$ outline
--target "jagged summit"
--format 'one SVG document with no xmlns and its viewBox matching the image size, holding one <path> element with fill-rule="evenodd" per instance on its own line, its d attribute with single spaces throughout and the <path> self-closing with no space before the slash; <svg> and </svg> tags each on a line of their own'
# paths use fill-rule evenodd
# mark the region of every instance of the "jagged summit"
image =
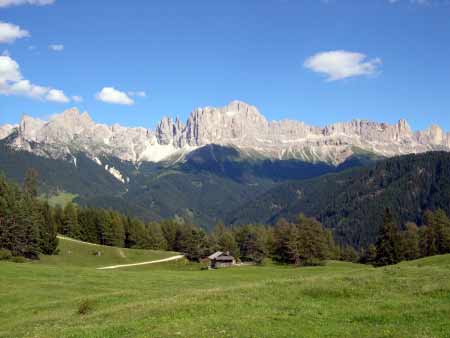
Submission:
<svg viewBox="0 0 450 338">
<path fill-rule="evenodd" d="M 332 124 L 323 128 L 307 125 L 302 122 L 290 120 L 268 121 L 256 107 L 240 101 L 232 101 L 226 106 L 218 108 L 212 107 L 197 108 L 190 115 L 185 124 L 178 118 L 165 117 L 157 125 L 155 131 L 143 128 L 129 128 L 118 125 L 109 126 L 95 123 L 87 112 L 82 113 L 75 107 L 44 121 L 24 115 L 19 126 L 6 125 L 0 128 L 0 140 L 17 130 L 17 134 L 11 143 L 12 147 L 29 151 L 39 155 L 57 158 L 78 151 L 86 153 L 93 159 L 103 155 L 111 155 L 123 160 L 136 162 L 149 161 L 157 162 L 175 158 L 179 160 L 187 153 L 199 147 L 211 144 L 235 147 L 246 154 L 271 159 L 298 159 L 311 162 L 341 163 L 358 151 L 363 151 L 389 157 L 402 154 L 423 152 L 431 150 L 450 150 L 450 134 L 446 134 L 440 127 L 434 125 L 424 131 L 413 132 L 406 120 L 402 119 L 394 125 L 363 120 L 356 120 Z"/>
</svg>

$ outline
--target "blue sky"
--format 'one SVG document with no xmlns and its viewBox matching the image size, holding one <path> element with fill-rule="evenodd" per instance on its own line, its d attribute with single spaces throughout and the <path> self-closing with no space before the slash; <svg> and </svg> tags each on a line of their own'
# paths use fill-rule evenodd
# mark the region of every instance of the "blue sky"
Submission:
<svg viewBox="0 0 450 338">
<path fill-rule="evenodd" d="M 17 123 L 23 113 L 44 118 L 73 106 L 89 111 L 95 121 L 153 128 L 162 116 L 178 116 L 185 119 L 196 106 L 221 106 L 236 98 L 256 105 L 268 119 L 298 119 L 317 126 L 359 118 L 393 123 L 405 117 L 415 129 L 423 129 L 435 122 L 450 132 L 450 3 L 446 0 L 230 0 L 222 1 L 200 0 L 137 0 L 121 1 L 99 0 L 0 0 L 0 52 L 3 63 L 3 76 L 0 62 L 0 124 Z"/>
</svg>

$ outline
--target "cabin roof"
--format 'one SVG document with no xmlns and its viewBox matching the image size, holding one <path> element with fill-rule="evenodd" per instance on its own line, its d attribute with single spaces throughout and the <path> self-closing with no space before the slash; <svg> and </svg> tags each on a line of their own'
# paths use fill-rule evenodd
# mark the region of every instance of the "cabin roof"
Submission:
<svg viewBox="0 0 450 338">
<path fill-rule="evenodd" d="M 218 259 L 216 258 L 224 254 L 222 253 L 224 252 L 217 251 L 219 252 L 216 252 L 208 257 L 208 258 L 212 260 L 214 259 Z"/>
<path fill-rule="evenodd" d="M 208 257 L 210 260 L 225 261 L 230 261 L 234 260 L 234 257 L 228 254 L 230 253 L 226 252 L 228 253 L 225 253 L 218 251 Z"/>
</svg>

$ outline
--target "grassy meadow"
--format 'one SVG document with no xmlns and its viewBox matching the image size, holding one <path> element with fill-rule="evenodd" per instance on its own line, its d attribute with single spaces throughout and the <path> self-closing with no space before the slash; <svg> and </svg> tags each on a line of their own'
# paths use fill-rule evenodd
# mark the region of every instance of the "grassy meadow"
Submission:
<svg viewBox="0 0 450 338">
<path fill-rule="evenodd" d="M 450 337 L 450 255 L 432 257 L 379 269 L 356 264 L 329 261 L 326 266 L 307 268 L 274 265 L 238 267 L 211 271 L 201 271 L 199 265 L 180 261 L 113 270 L 95 270 L 98 266 L 137 262 L 168 257 L 174 253 L 106 248 L 61 239 L 59 257 L 44 257 L 38 262 L 20 264 L 0 261 L 0 337 L 77 338 L 214 337 L 388 337 L 417 338 Z M 92 255 L 92 246 L 104 253 L 99 257 Z"/>
</svg>

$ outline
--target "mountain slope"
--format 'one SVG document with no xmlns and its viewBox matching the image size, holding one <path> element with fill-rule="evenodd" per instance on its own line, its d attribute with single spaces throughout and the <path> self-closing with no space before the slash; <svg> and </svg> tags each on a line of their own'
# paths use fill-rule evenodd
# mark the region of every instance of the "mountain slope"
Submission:
<svg viewBox="0 0 450 338">
<path fill-rule="evenodd" d="M 354 169 L 342 173 L 326 175 L 312 180 L 287 182 L 280 184 L 246 205 L 235 210 L 228 215 L 227 221 L 232 224 L 252 223 L 253 222 L 274 224 L 280 218 L 294 219 L 300 213 L 316 217 L 328 227 L 333 228 L 336 236 L 341 241 L 364 247 L 375 240 L 382 221 L 385 207 L 389 207 L 400 224 L 410 221 L 421 223 L 423 212 L 428 209 L 441 208 L 450 213 L 450 154 L 445 152 L 431 152 L 419 155 L 409 155 L 381 161 L 367 168 Z"/>
</svg>

